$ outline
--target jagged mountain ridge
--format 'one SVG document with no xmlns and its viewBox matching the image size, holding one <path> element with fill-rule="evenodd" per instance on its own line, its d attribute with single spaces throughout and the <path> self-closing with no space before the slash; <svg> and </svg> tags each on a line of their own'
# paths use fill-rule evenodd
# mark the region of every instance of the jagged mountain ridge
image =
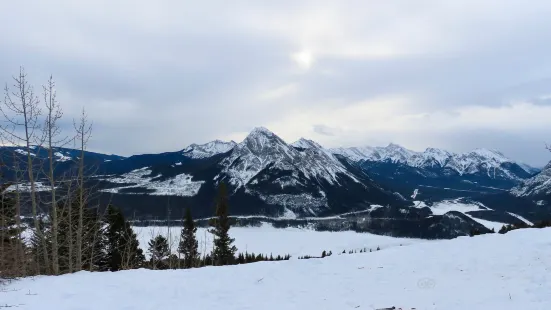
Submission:
<svg viewBox="0 0 551 310">
<path fill-rule="evenodd" d="M 215 156 L 223 156 L 217 165 L 220 170 L 214 177 L 215 182 L 224 181 L 231 185 L 235 192 L 242 190 L 269 204 L 274 204 L 274 196 L 263 192 L 262 188 L 271 188 L 271 191 L 278 190 L 277 200 L 284 201 L 287 209 L 298 209 L 305 204 L 314 205 L 318 211 L 308 211 L 313 214 L 327 207 L 324 187 L 341 186 L 343 181 L 356 187 L 369 178 L 370 186 L 389 188 L 399 193 L 403 197 L 410 197 L 414 191 L 420 192 L 419 199 L 452 198 L 467 196 L 471 193 L 481 193 L 508 190 L 523 180 L 531 176 L 526 170 L 499 152 L 479 149 L 463 154 L 457 154 L 434 148 L 429 148 L 423 152 L 415 152 L 394 144 L 384 147 L 375 147 L 328 149 L 311 140 L 302 138 L 290 145 L 264 127 L 254 129 L 241 143 L 227 142 L 217 140 L 204 144 L 192 144 L 180 152 L 134 156 L 125 161 L 135 163 L 129 166 L 133 169 L 140 169 L 148 165 L 165 165 L 178 166 L 187 161 L 206 160 Z M 183 187 L 197 189 L 196 178 L 191 173 L 177 175 L 176 183 Z M 150 190 L 157 187 L 155 175 L 146 175 L 143 170 L 138 172 L 145 178 L 150 178 Z M 197 192 L 183 190 L 173 194 L 184 195 Z M 122 165 L 116 163 L 118 174 Z M 140 183 L 133 186 L 140 189 Z M 202 183 L 210 181 L 202 178 Z M 364 179 L 359 181 L 358 174 Z M 121 171 L 127 173 L 133 170 Z M 349 169 L 355 170 L 352 174 Z"/>
<path fill-rule="evenodd" d="M 235 141 L 226 142 L 219 140 L 215 140 L 201 145 L 197 144 L 192 144 L 184 149 L 182 152 L 184 156 L 196 159 L 199 158 L 204 158 L 211 157 L 215 155 L 228 152 L 234 148 L 237 144 Z"/>
<path fill-rule="evenodd" d="M 540 173 L 529 179 L 525 181 L 518 186 L 512 189 L 511 192 L 514 195 L 518 197 L 526 197 L 534 200 L 538 202 L 538 204 L 549 204 L 551 201 L 551 161 Z"/>
<path fill-rule="evenodd" d="M 417 152 L 409 150 L 396 144 L 391 143 L 386 147 L 364 147 L 338 148 L 330 149 L 331 152 L 342 155 L 356 161 L 367 161 L 388 162 L 398 164 L 402 164 L 417 168 L 433 168 L 450 169 L 460 175 L 469 174 L 486 174 L 492 178 L 501 177 L 511 179 L 523 179 L 532 174 L 536 169 L 525 164 L 520 164 L 508 158 L 498 151 L 485 149 L 476 149 L 472 151 L 460 154 L 455 153 L 435 148 L 428 148 L 423 152 Z M 517 165 L 519 169 L 511 170 L 506 166 Z"/>
<path fill-rule="evenodd" d="M 458 231 L 432 232 L 433 237 L 450 237 L 466 233 L 478 223 L 468 214 L 462 218 L 448 214 L 433 213 L 431 209 L 416 209 L 419 200 L 429 203 L 439 197 L 428 191 L 431 184 L 457 187 L 457 182 L 476 183 L 480 176 L 466 174 L 461 175 L 450 168 L 441 169 L 448 152 L 430 148 L 428 153 L 437 155 L 423 157 L 428 164 L 417 167 L 407 166 L 408 158 L 414 157 L 416 153 L 392 144 L 381 158 L 392 158 L 397 160 L 371 161 L 353 159 L 324 148 L 312 140 L 301 139 L 290 145 L 266 128 L 255 128 L 241 143 L 225 142 L 217 140 L 204 144 L 193 144 L 180 151 L 109 159 L 99 156 L 96 162 L 98 175 L 92 179 L 93 186 L 99 190 L 99 205 L 115 204 L 123 209 L 125 213 L 141 219 L 170 216 L 180 218 L 184 207 L 191 207 L 195 217 L 210 217 L 214 211 L 213 202 L 219 182 L 224 181 L 229 187 L 231 214 L 251 216 L 257 215 L 293 219 L 299 224 L 302 218 L 332 216 L 338 214 L 362 214 L 367 210 L 370 218 L 368 226 L 361 228 L 383 233 L 395 233 L 399 231 L 404 235 L 415 236 L 413 230 L 428 229 L 436 224 L 430 220 L 439 217 L 446 220 L 445 225 L 462 225 Z M 514 206 L 503 208 L 498 201 L 491 211 L 479 212 L 476 217 L 512 220 L 506 212 L 523 213 L 533 219 L 542 218 L 536 209 L 522 210 Z M 71 162 L 69 153 L 60 153 L 59 163 Z M 353 229 L 359 229 L 364 217 L 359 217 Z M 479 157 L 489 156 L 483 152 L 478 152 Z M 404 213 L 413 218 L 401 219 Z M 483 173 L 490 180 L 494 186 L 496 181 Z M 460 196 L 466 196 L 465 191 L 459 191 Z M 446 179 L 447 174 L 454 176 Z"/>
<path fill-rule="evenodd" d="M 107 166 L 104 173 L 109 175 L 115 172 L 115 176 L 104 177 L 102 181 L 110 184 L 102 192 L 120 195 L 177 196 L 205 203 L 206 197 L 215 197 L 214 192 L 219 182 L 224 181 L 228 185 L 231 199 L 248 203 L 245 214 L 265 213 L 270 215 L 291 217 L 327 215 L 365 209 L 374 204 L 384 204 L 405 205 L 409 203 L 406 199 L 381 187 L 370 179 L 359 166 L 343 158 L 339 158 L 312 141 L 308 141 L 309 148 L 300 148 L 289 145 L 279 137 L 265 128 L 255 128 L 241 143 L 235 144 L 216 141 L 202 145 L 194 144 L 181 152 L 165 153 L 157 155 L 141 155 L 128 158 L 125 162 Z M 127 167 L 121 171 L 121 166 Z"/>
</svg>

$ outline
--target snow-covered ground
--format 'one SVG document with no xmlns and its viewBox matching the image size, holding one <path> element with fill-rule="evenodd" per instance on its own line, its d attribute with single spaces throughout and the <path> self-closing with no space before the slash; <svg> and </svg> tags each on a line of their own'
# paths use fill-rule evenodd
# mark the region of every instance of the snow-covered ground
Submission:
<svg viewBox="0 0 551 310">
<path fill-rule="evenodd" d="M 444 200 L 436 203 L 431 206 L 427 206 L 424 202 L 420 201 L 415 201 L 415 207 L 420 208 L 429 207 L 434 215 L 442 215 L 448 212 L 452 211 L 456 211 L 461 212 L 472 219 L 483 225 L 489 229 L 494 229 L 497 233 L 506 223 L 490 221 L 474 217 L 466 213 L 473 211 L 491 211 L 492 209 L 486 207 L 481 204 L 477 203 L 465 203 L 461 202 L 461 199 L 456 199 L 454 200 Z M 530 225 L 533 224 L 520 216 L 509 212 L 510 215 L 518 218 Z"/>
<path fill-rule="evenodd" d="M 110 177 L 103 179 L 113 183 L 128 184 L 134 184 L 100 190 L 103 192 L 114 193 L 121 193 L 121 190 L 126 190 L 134 188 L 143 188 L 153 191 L 148 194 L 152 195 L 167 196 L 173 195 L 176 196 L 192 196 L 196 195 L 204 181 L 193 181 L 192 176 L 184 173 L 177 175 L 171 179 L 162 181 L 154 180 L 153 179 L 159 176 L 149 176 L 153 172 L 146 167 L 137 169 L 117 177 Z M 131 192 L 125 192 L 128 194 L 136 194 Z"/>
<path fill-rule="evenodd" d="M 405 247 L 394 247 L 371 253 L 336 255 L 323 259 L 266 262 L 235 266 L 202 268 L 190 270 L 164 271 L 136 270 L 111 273 L 80 273 L 55 277 L 41 277 L 16 281 L 3 287 L 0 293 L 0 305 L 32 310 L 62 310 L 177 309 L 264 309 L 269 310 L 318 309 L 375 309 L 389 307 L 424 310 L 516 310 L 520 309 L 551 310 L 551 228 L 516 230 L 503 235 L 496 234 L 420 243 Z"/>
<path fill-rule="evenodd" d="M 470 203 L 462 203 L 459 198 L 454 200 L 445 200 L 435 203 L 431 206 L 427 206 L 424 202 L 420 201 L 415 201 L 415 207 L 420 208 L 429 207 L 434 215 L 442 215 L 448 212 L 453 211 L 458 211 L 464 213 L 474 211 L 480 211 L 489 210 L 489 208 L 484 207 L 480 204 Z"/>
<path fill-rule="evenodd" d="M 425 240 L 404 238 L 396 238 L 365 233 L 358 233 L 350 231 L 338 232 L 320 232 L 309 229 L 294 228 L 276 229 L 270 224 L 265 223 L 260 227 L 231 227 L 230 232 L 231 237 L 235 239 L 235 244 L 240 252 L 282 255 L 289 254 L 295 258 L 302 255 L 320 255 L 323 250 L 339 253 L 345 250 L 375 249 L 379 247 L 382 249 L 401 245 L 405 246 L 410 244 L 429 241 Z M 138 237 L 141 247 L 146 251 L 149 240 L 160 234 L 166 237 L 170 234 L 169 242 L 174 252 L 177 248 L 180 235 L 180 227 L 169 227 L 150 226 L 148 227 L 133 227 Z M 212 235 L 204 228 L 198 228 L 196 236 L 199 242 L 199 250 L 208 252 L 212 251 Z"/>
</svg>

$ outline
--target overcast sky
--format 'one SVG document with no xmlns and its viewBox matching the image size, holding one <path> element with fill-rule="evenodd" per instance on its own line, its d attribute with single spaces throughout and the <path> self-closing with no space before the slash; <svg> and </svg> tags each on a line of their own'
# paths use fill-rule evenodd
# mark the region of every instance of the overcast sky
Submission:
<svg viewBox="0 0 551 310">
<path fill-rule="evenodd" d="M 203 143 L 215 139 L 240 141 L 256 126 L 266 126 L 289 143 L 303 136 L 328 147 L 399 144 L 414 150 L 437 147 L 459 152 L 481 147 L 498 149 L 511 158 L 541 167 L 551 159 L 551 153 L 545 150 L 545 144 L 551 142 L 551 2 L 547 0 L 517 1 L 490 0 L 436 1 L 308 1 L 280 0 L 276 1 L 88 0 L 19 0 L 0 2 L 0 82 L 5 83 L 23 65 L 38 88 L 52 73 L 57 83 L 58 96 L 64 108 L 67 129 L 72 119 L 84 105 L 94 123 L 94 133 L 90 148 L 97 151 L 126 155 L 179 150 L 192 143 Z"/>
</svg>

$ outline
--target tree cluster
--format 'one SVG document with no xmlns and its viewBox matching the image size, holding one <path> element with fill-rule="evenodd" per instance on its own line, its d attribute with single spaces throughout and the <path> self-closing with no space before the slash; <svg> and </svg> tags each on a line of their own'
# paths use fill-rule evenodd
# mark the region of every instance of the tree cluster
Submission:
<svg viewBox="0 0 551 310">
<path fill-rule="evenodd" d="M 74 121 L 75 133 L 70 137 L 63 134 L 59 124 L 63 113 L 57 98 L 54 81 L 51 76 L 42 88 L 42 96 L 38 96 L 29 82 L 25 70 L 21 68 L 18 75 L 13 77 L 13 84 L 4 88 L 4 99 L 0 104 L 0 142 L 4 145 L 10 145 L 13 149 L 3 148 L 0 158 L 3 164 L 2 171 L 10 172 L 10 178 L 0 180 L 2 201 L 0 236 L 0 276 L 15 274 L 19 276 L 38 274 L 57 274 L 90 268 L 93 263 L 91 243 L 94 239 L 99 226 L 99 217 L 88 210 L 88 192 L 85 188 L 84 154 L 91 131 L 84 109 L 80 120 Z M 54 174 L 58 163 L 59 149 L 72 142 L 79 147 L 80 154 L 78 162 L 71 162 L 78 170 L 62 176 Z M 22 236 L 25 229 L 32 229 L 32 236 L 29 244 Z M 22 214 L 30 209 L 30 223 L 24 223 Z M 46 159 L 36 155 L 44 151 L 48 154 Z M 40 188 L 48 187 L 47 195 L 42 194 Z"/>
<path fill-rule="evenodd" d="M 532 228 L 542 228 L 551 227 L 551 220 L 541 220 L 543 221 L 536 222 L 532 225 L 529 225 L 525 223 L 524 222 L 515 224 L 503 225 L 501 229 L 497 233 L 504 234 L 505 234 L 510 231 L 519 229 Z"/>
<path fill-rule="evenodd" d="M 283 256 L 279 255 L 275 256 L 271 255 L 248 253 L 238 253 L 236 256 L 237 248 L 233 245 L 234 239 L 229 236 L 230 224 L 230 220 L 228 214 L 228 201 L 225 184 L 221 183 L 219 187 L 219 191 L 216 200 L 216 206 L 215 217 L 210 221 L 211 229 L 208 231 L 214 236 L 212 253 L 205 254 L 201 257 L 198 248 L 199 243 L 196 237 L 197 226 L 193 219 L 190 208 L 186 210 L 177 250 L 178 255 L 171 253 L 169 240 L 162 235 L 158 235 L 151 239 L 148 244 L 148 252 L 151 258 L 145 266 L 152 269 L 176 269 L 181 268 L 185 269 L 202 267 L 207 266 L 217 266 L 252 263 L 263 261 L 276 261 L 289 260 L 291 256 L 287 255 Z"/>
</svg>

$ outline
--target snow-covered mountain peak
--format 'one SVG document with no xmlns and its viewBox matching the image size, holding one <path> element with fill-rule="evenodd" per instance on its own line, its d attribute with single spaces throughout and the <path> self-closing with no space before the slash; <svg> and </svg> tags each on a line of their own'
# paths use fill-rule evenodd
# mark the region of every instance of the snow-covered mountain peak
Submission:
<svg viewBox="0 0 551 310">
<path fill-rule="evenodd" d="M 426 154 L 444 155 L 445 155 L 449 156 L 453 154 L 452 153 L 445 150 L 444 150 L 437 148 L 429 147 L 423 152 Z"/>
<path fill-rule="evenodd" d="M 339 148 L 333 148 L 328 150 L 332 153 L 340 155 L 348 158 L 353 161 L 370 160 L 378 160 L 378 154 L 375 147 L 364 146 L 366 147 L 361 147 Z"/>
<path fill-rule="evenodd" d="M 252 136 L 254 137 L 259 135 L 274 136 L 275 134 L 267 128 L 260 126 L 261 127 L 256 127 L 250 132 L 248 136 Z"/>
<path fill-rule="evenodd" d="M 269 130 L 263 127 L 255 127 L 249 134 L 241 143 L 236 146 L 240 149 L 245 147 L 253 153 L 256 154 L 263 154 L 275 152 L 278 152 L 278 150 L 287 150 L 292 148 L 284 142 L 281 138 Z"/>
<path fill-rule="evenodd" d="M 291 144 L 291 146 L 298 148 L 308 149 L 311 148 L 323 148 L 322 146 L 315 142 L 315 141 L 303 138 L 300 138 L 300 139 Z"/>
<path fill-rule="evenodd" d="M 397 144 L 391 143 L 387 147 L 381 148 L 376 148 L 380 156 L 380 161 L 389 161 L 397 163 L 409 163 L 412 157 L 417 154 L 416 152 L 409 150 Z"/>
<path fill-rule="evenodd" d="M 534 169 L 526 165 L 520 165 L 514 161 L 508 158 L 499 151 L 480 148 L 466 153 L 458 154 L 435 148 L 428 148 L 423 152 L 412 151 L 397 144 L 392 143 L 385 147 L 346 148 L 330 149 L 332 153 L 341 155 L 356 161 L 391 162 L 418 168 L 447 168 L 454 170 L 460 174 L 484 174 L 494 178 L 497 176 L 509 179 L 521 179 L 524 173 L 519 173 L 520 168 L 530 174 L 534 174 Z M 515 170 L 514 166 L 521 167 Z"/>
<path fill-rule="evenodd" d="M 500 152 L 496 150 L 492 150 L 483 148 L 478 148 L 467 154 L 473 154 L 482 158 L 486 160 L 490 160 L 499 163 L 509 162 L 513 162 L 513 161 L 505 156 Z"/>
<path fill-rule="evenodd" d="M 542 197 L 551 195 L 551 162 L 545 166 L 541 172 L 531 178 L 526 180 L 521 184 L 515 188 L 511 191 L 514 195 L 521 196 L 527 196 Z"/>
<path fill-rule="evenodd" d="M 237 187 L 245 187 L 253 191 L 254 186 L 262 182 L 273 182 L 283 190 L 290 186 L 305 186 L 319 182 L 323 180 L 331 184 L 339 183 L 341 177 L 358 182 L 353 174 L 330 152 L 312 140 L 301 139 L 295 143 L 295 147 L 288 144 L 276 135 L 264 128 L 256 128 L 244 141 L 236 145 L 230 156 L 224 159 L 220 164 L 226 168 L 222 171 L 228 178 L 229 183 Z M 323 189 L 317 185 L 311 185 L 316 195 L 320 195 L 319 193 Z M 267 176 L 270 172 L 281 176 L 272 181 Z"/>
<path fill-rule="evenodd" d="M 196 159 L 210 157 L 219 154 L 228 152 L 236 146 L 236 143 L 233 141 L 227 142 L 219 140 L 215 140 L 201 145 L 197 144 L 192 144 L 186 148 L 182 151 L 185 156 Z"/>
</svg>

